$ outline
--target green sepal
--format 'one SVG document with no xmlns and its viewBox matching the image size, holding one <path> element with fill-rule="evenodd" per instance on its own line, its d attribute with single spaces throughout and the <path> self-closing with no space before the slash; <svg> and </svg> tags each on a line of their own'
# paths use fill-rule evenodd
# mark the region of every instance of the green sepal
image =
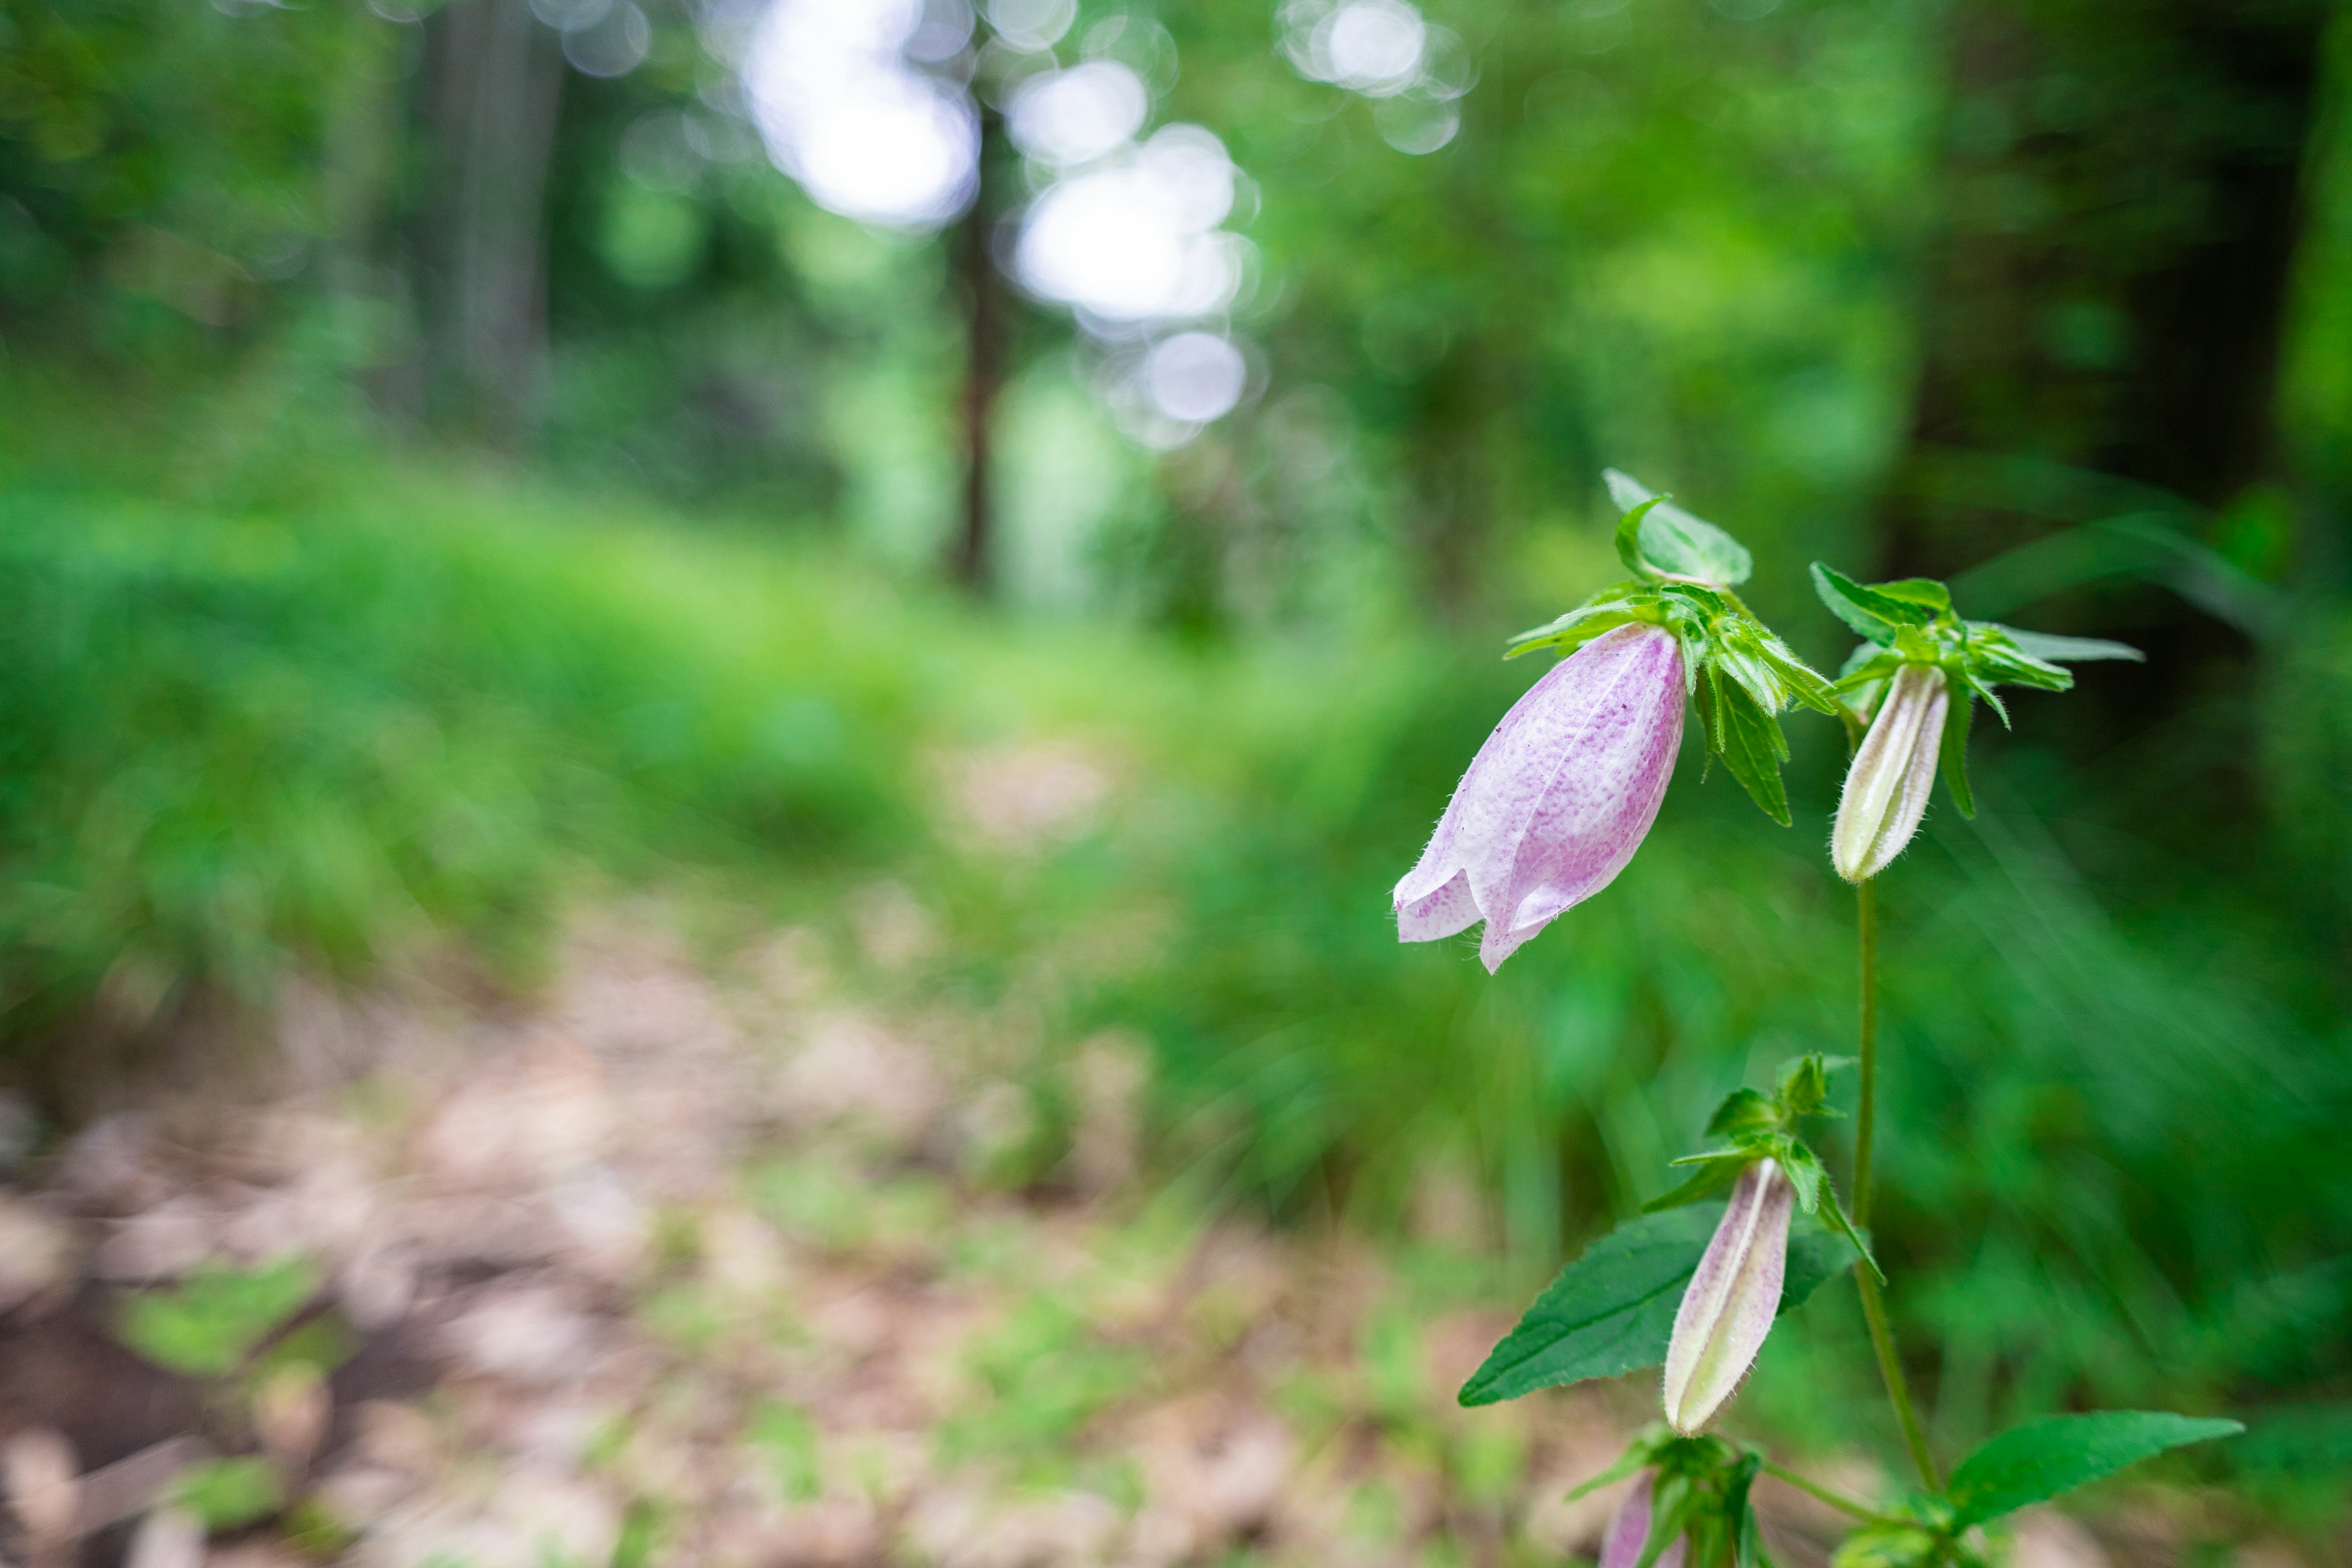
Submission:
<svg viewBox="0 0 2352 1568">
<path fill-rule="evenodd" d="M 1779 765 L 1789 756 L 1786 740 L 1777 721 L 1765 711 L 1737 679 L 1723 680 L 1711 668 L 1706 678 L 1714 682 L 1710 742 L 1738 781 L 1766 816 L 1785 827 L 1792 823 Z"/>
<path fill-rule="evenodd" d="M 1695 1174 L 1677 1186 L 1641 1205 L 1644 1215 L 1661 1213 L 1710 1198 L 1731 1185 L 1754 1159 L 1744 1152 L 1684 1157 L 1673 1163 L 1677 1165 L 1696 1164 L 1701 1167 Z"/>
<path fill-rule="evenodd" d="M 1939 743 L 1938 769 L 1955 806 L 1963 818 L 1974 819 L 1975 808 L 1968 773 L 1966 753 L 1974 704 L 1971 691 L 1962 689 L 1950 693 Z"/>
<path fill-rule="evenodd" d="M 1518 634 L 1508 641 L 1504 657 L 1507 660 L 1547 647 L 1559 649 L 1565 656 L 1606 632 L 1643 619 L 1636 611 L 1618 602 L 1594 602 L 1568 612 L 1544 626 Z"/>
<path fill-rule="evenodd" d="M 1571 1489 L 1565 1496 L 1564 1501 L 1575 1502 L 1607 1486 L 1629 1478 L 1652 1463 L 1649 1444 L 1637 1440 L 1621 1458 L 1607 1468 Z"/>
<path fill-rule="evenodd" d="M 1792 1137 L 1786 1139 L 1788 1146 L 1778 1157 L 1789 1175 L 1800 1206 L 1843 1238 L 1884 1285 L 1888 1279 L 1864 1237 L 1843 1210 L 1824 1166 L 1809 1146 Z"/>
<path fill-rule="evenodd" d="M 1809 1053 L 1782 1065 L 1776 1097 L 1788 1114 L 1794 1116 L 1817 1115 L 1837 1116 L 1843 1114 L 1827 1109 L 1828 1076 L 1832 1071 L 1853 1064 L 1854 1058 L 1826 1057 L 1819 1053 Z"/>
</svg>

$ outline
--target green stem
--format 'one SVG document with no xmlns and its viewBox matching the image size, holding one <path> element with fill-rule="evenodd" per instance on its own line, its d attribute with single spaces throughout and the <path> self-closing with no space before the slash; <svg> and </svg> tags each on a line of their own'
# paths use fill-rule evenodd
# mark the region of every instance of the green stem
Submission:
<svg viewBox="0 0 2352 1568">
<path fill-rule="evenodd" d="M 1860 961 L 1859 1089 L 1853 1215 L 1857 1229 L 1867 1228 L 1872 1206 L 1872 1163 L 1874 1136 L 1877 1046 L 1876 930 L 1874 884 L 1867 879 L 1857 885 L 1857 918 Z M 1878 1280 L 1867 1267 L 1857 1265 L 1854 1275 L 1876 1359 L 1912 1459 L 1928 1491 L 1940 1491 L 1940 1483 L 1903 1373 Z"/>
<path fill-rule="evenodd" d="M 1760 1467 L 1764 1472 L 1854 1518 L 1874 1522 L 1882 1521 L 1885 1516 L 1863 1504 L 1843 1496 L 1775 1462 L 1766 1460 Z"/>
</svg>

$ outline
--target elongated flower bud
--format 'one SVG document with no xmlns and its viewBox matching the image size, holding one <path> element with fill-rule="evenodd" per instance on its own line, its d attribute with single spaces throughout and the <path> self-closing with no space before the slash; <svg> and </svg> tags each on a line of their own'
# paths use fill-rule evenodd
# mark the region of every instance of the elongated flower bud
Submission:
<svg viewBox="0 0 2352 1568">
<path fill-rule="evenodd" d="M 1627 864 L 1655 819 L 1679 748 L 1686 691 L 1681 647 L 1675 636 L 1654 626 L 1632 623 L 1596 637 L 1547 673 L 1512 707 L 1471 763 L 1417 865 L 1397 884 L 1392 897 L 1402 941 L 1417 942 L 1448 937 L 1484 919 L 1481 956 L 1490 972 L 1558 915 L 1604 889 Z"/>
<path fill-rule="evenodd" d="M 1945 672 L 1930 665 L 1906 664 L 1895 676 L 1847 774 L 1833 829 L 1832 849 L 1834 868 L 1844 879 L 1857 883 L 1878 874 L 1902 851 L 1918 826 L 1929 797 L 1950 696 Z"/>
<path fill-rule="evenodd" d="M 1646 1468 L 1635 1478 L 1633 1485 L 1610 1521 L 1603 1537 L 1599 1568 L 1638 1568 L 1651 1525 L 1656 1471 Z M 1684 1568 L 1687 1555 L 1687 1539 L 1679 1535 L 1656 1558 L 1653 1568 Z"/>
<path fill-rule="evenodd" d="M 1735 1183 L 1727 1210 L 1690 1282 L 1676 1314 L 1664 1370 L 1663 1404 L 1668 1423 L 1685 1436 L 1701 1432 L 1744 1380 L 1771 1328 L 1781 1296 L 1793 1200 L 1792 1185 L 1777 1163 L 1768 1157 L 1746 1167 Z"/>
</svg>

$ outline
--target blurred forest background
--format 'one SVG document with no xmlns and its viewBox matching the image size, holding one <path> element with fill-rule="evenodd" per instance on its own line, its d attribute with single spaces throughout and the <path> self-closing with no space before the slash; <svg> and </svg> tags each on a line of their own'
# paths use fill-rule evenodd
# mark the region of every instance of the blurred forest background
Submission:
<svg viewBox="0 0 2352 1568">
<path fill-rule="evenodd" d="M 2344 18 L 2320 0 L 4 0 L 0 37 L 0 1074 L 37 1116 L 16 1159 L 62 1147 L 143 1061 L 267 1015 L 294 980 L 364 989 L 424 952 L 457 951 L 498 995 L 544 984 L 566 910 L 652 889 L 749 924 L 900 920 L 871 982 L 895 1006 L 965 1008 L 1018 1043 L 1021 1131 L 986 1180 L 1049 1190 L 1077 1138 L 1065 1068 L 1108 1030 L 1143 1051 L 1146 1168 L 1228 1213 L 1473 1252 L 1503 1306 L 1649 1195 L 1727 1088 L 1850 1034 L 1851 904 L 1822 851 L 1843 751 L 1833 725 L 1794 720 L 1796 827 L 1778 830 L 1689 760 L 1634 867 L 1489 980 L 1459 946 L 1398 947 L 1385 901 L 1483 734 L 1537 670 L 1496 651 L 1614 575 L 1600 469 L 1622 467 L 1751 544 L 1758 610 L 1823 668 L 1847 651 L 1803 569 L 1949 576 L 1965 614 L 2145 647 L 1978 736 L 1979 819 L 1945 810 L 1887 881 L 1891 1117 L 1881 1209 L 1897 1310 L 1950 1446 L 2021 1414 L 2087 1403 L 2231 1411 L 2252 1433 L 2183 1468 L 2340 1563 L 2352 1447 L 2352 138 Z M 1757 1422 L 1824 1447 L 1881 1422 L 1843 1304 L 1777 1340 L 1748 1403 Z M 938 803 L 959 788 L 1006 802 L 974 837 Z"/>
</svg>

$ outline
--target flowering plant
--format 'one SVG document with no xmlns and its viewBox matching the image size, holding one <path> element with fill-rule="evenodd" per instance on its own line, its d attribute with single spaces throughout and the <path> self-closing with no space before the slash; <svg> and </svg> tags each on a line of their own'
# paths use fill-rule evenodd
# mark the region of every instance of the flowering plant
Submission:
<svg viewBox="0 0 2352 1568">
<path fill-rule="evenodd" d="M 1630 1478 L 1634 1483 L 1603 1538 L 1602 1568 L 1752 1568 L 1769 1563 L 1748 1498 L 1755 1476 L 1769 1472 L 1859 1521 L 1834 1568 L 1980 1568 L 1981 1526 L 2169 1448 L 2242 1431 L 2238 1422 L 2153 1412 L 2105 1412 L 2034 1421 L 1991 1438 L 1942 1477 L 1919 1424 L 1882 1296 L 1886 1282 L 1869 1239 L 1877 1049 L 1874 882 L 1915 834 L 1937 773 L 1964 816 L 1975 812 L 1964 756 L 1972 708 L 1981 699 L 2008 722 L 1996 686 L 2069 689 L 2067 662 L 2140 657 L 2121 644 L 2045 636 L 1959 617 L 1945 585 L 1924 578 L 1864 585 L 1820 563 L 1811 572 L 1822 600 L 1864 641 L 1833 683 L 1814 673 L 1737 597 L 1752 559 L 1732 537 L 1612 471 L 1618 552 L 1633 576 L 1510 645 L 1509 656 L 1549 647 L 1567 656 L 1513 708 L 1472 763 L 1422 858 L 1393 896 L 1402 939 L 1433 940 L 1486 920 L 1481 952 L 1489 968 L 1621 871 L 1654 821 L 1682 733 L 1683 698 L 1696 706 L 1703 742 L 1776 822 L 1791 821 L 1779 771 L 1789 752 L 1776 715 L 1795 702 L 1843 718 L 1854 748 L 1830 846 L 1834 870 L 1856 887 L 1860 974 L 1858 1053 L 1851 1059 L 1810 1054 L 1784 1066 L 1773 1093 L 1737 1089 L 1708 1121 L 1709 1145 L 1675 1162 L 1691 1174 L 1568 1266 L 1461 1390 L 1468 1406 L 1663 1363 L 1663 1423 L 1580 1491 Z M 1840 1496 L 1711 1429 L 1749 1372 L 1778 1316 L 1851 1270 L 1876 1356 L 1920 1489 L 1876 1505 Z M 1859 1075 L 1849 1210 L 1801 1124 L 1826 1115 L 1831 1074 L 1851 1065 Z"/>
<path fill-rule="evenodd" d="M 1832 688 L 1754 616 L 1733 590 L 1752 570 L 1750 554 L 1727 534 L 1612 470 L 1611 488 L 1629 508 L 1616 531 L 1617 553 L 1632 574 L 1549 625 L 1514 638 L 1507 658 L 1548 648 L 1568 655 L 1512 707 L 1471 763 L 1418 863 L 1398 883 L 1391 898 L 1402 941 L 1438 941 L 1484 920 L 1481 956 L 1490 972 L 1557 916 L 1604 889 L 1624 868 L 1655 819 L 1681 741 L 1685 700 L 1696 705 L 1707 753 L 1719 758 L 1765 812 L 1785 826 L 1790 818 L 1780 773 L 1789 749 L 1776 715 L 1794 701 L 1835 713 Z"/>
</svg>

